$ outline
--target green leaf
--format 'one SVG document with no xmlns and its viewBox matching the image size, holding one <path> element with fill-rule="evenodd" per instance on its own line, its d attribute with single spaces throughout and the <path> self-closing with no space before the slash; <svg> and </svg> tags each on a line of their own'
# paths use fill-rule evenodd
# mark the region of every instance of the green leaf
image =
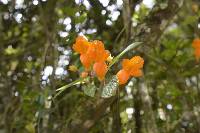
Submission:
<svg viewBox="0 0 200 133">
<path fill-rule="evenodd" d="M 118 81 L 116 76 L 112 76 L 112 77 L 109 82 L 105 85 L 105 88 L 104 86 L 102 92 L 101 96 L 104 98 L 108 98 L 115 95 L 116 93 L 116 91 L 119 85 Z"/>
<path fill-rule="evenodd" d="M 65 7 L 63 11 L 65 12 L 63 13 L 70 16 L 74 16 L 77 11 L 77 8 L 67 7 Z"/>
<path fill-rule="evenodd" d="M 131 44 L 127 47 L 125 47 L 127 48 L 123 50 L 120 54 L 116 56 L 110 64 L 109 64 L 108 68 L 109 70 L 111 66 L 112 68 L 112 64 L 113 66 L 117 61 L 118 63 L 118 61 L 125 53 L 134 48 L 135 48 L 141 44 L 143 42 L 136 42 Z"/>
<path fill-rule="evenodd" d="M 17 48 L 17 49 L 10 47 L 9 47 L 5 49 L 5 54 L 8 55 L 18 54 L 20 51 L 21 50 Z"/>
<path fill-rule="evenodd" d="M 97 89 L 97 88 L 94 83 L 90 83 L 92 84 L 88 84 L 84 86 L 83 85 L 83 90 L 86 95 L 92 97 L 94 97 L 95 93 Z"/>
<path fill-rule="evenodd" d="M 35 131 L 34 124 L 32 123 L 28 123 L 30 124 L 27 124 L 25 128 L 27 129 L 29 133 L 35 133 Z"/>
<path fill-rule="evenodd" d="M 87 18 L 87 13 L 83 13 L 81 16 L 77 17 L 76 18 L 75 22 L 78 23 L 83 23 Z"/>
<path fill-rule="evenodd" d="M 80 82 L 84 80 L 84 78 L 80 78 L 76 80 L 64 86 L 63 86 L 56 90 L 57 91 L 61 91 L 66 89 L 74 85 L 82 83 Z"/>
</svg>

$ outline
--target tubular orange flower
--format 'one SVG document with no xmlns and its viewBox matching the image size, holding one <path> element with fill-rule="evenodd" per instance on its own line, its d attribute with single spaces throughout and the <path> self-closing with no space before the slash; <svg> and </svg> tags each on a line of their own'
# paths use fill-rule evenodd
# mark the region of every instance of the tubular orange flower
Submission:
<svg viewBox="0 0 200 133">
<path fill-rule="evenodd" d="M 125 70 L 124 69 L 120 70 L 117 74 L 117 76 L 119 83 L 120 84 L 125 84 L 128 80 L 130 76 L 128 72 Z"/>
<path fill-rule="evenodd" d="M 91 49 L 90 47 L 88 51 L 90 53 L 93 58 L 95 62 L 101 62 L 106 61 L 106 60 L 109 56 L 110 55 L 109 51 L 105 50 L 104 44 L 100 41 L 98 40 L 94 40 L 91 45 Z"/>
<path fill-rule="evenodd" d="M 96 57 L 96 52 L 95 45 L 92 44 L 94 43 L 90 43 L 89 47 L 86 54 L 87 54 L 90 59 L 94 61 L 95 55 Z"/>
<path fill-rule="evenodd" d="M 105 51 L 101 51 L 97 52 L 96 60 L 94 60 L 98 62 L 105 61 L 106 61 L 110 54 L 111 53 L 107 50 L 103 50 Z"/>
<path fill-rule="evenodd" d="M 196 39 L 194 39 L 192 43 L 192 47 L 194 48 L 194 54 L 196 58 L 197 61 L 199 61 L 200 57 L 200 39 L 198 38 Z"/>
<path fill-rule="evenodd" d="M 195 49 L 194 53 L 197 61 L 199 61 L 200 57 L 200 49 Z"/>
<path fill-rule="evenodd" d="M 87 71 L 88 69 L 89 71 L 91 64 L 92 66 L 92 62 L 91 58 L 89 58 L 87 54 L 83 54 L 80 56 L 80 60 L 83 65 Z"/>
<path fill-rule="evenodd" d="M 200 48 L 200 39 L 198 38 L 196 39 L 194 39 L 192 44 L 193 48 L 196 48 L 194 49 L 199 48 Z"/>
<path fill-rule="evenodd" d="M 122 64 L 122 68 L 127 71 L 131 71 L 133 69 L 139 69 L 143 67 L 144 61 L 140 56 L 136 56 L 132 57 L 129 61 L 129 59 L 123 59 Z"/>
<path fill-rule="evenodd" d="M 131 61 L 133 65 L 132 67 L 135 69 L 139 69 L 143 67 L 144 62 L 143 58 L 142 58 L 139 56 L 135 56 L 131 58 Z"/>
<path fill-rule="evenodd" d="M 73 43 L 73 47 L 72 47 L 74 51 L 78 52 L 80 54 L 85 54 L 87 51 L 89 47 L 89 42 L 82 36 L 78 36 L 76 39 L 76 41 L 74 45 Z"/>
<path fill-rule="evenodd" d="M 90 69 L 93 64 L 93 69 L 97 76 L 99 80 L 103 80 L 107 71 L 107 66 L 105 62 L 109 56 L 110 55 L 109 51 L 105 50 L 105 48 L 103 42 L 99 41 L 100 40 L 95 40 L 91 42 L 89 42 L 82 36 L 78 36 L 76 39 L 75 45 L 74 43 L 73 45 L 73 49 L 80 54 L 80 60 L 84 67 L 85 67 L 86 71 L 90 70 Z"/>
<path fill-rule="evenodd" d="M 134 70 L 134 68 L 130 73 L 130 75 L 135 77 L 139 77 L 143 75 L 141 70 L 139 69 Z"/>
<path fill-rule="evenodd" d="M 133 63 L 128 59 L 123 59 L 122 64 L 122 68 L 127 71 L 130 71 L 133 65 Z"/>
<path fill-rule="evenodd" d="M 118 80 L 120 85 L 121 84 L 125 84 L 128 80 L 130 76 L 138 77 L 142 76 L 142 72 L 141 69 L 143 66 L 144 62 L 143 58 L 142 58 L 139 56 L 135 56 L 133 57 L 129 60 L 130 59 L 123 59 L 122 64 L 122 70 L 120 70 L 117 74 Z"/>
<path fill-rule="evenodd" d="M 108 69 L 106 63 L 104 62 L 96 62 L 93 67 L 93 69 L 95 73 L 100 81 L 104 79 L 105 75 L 106 74 Z"/>
</svg>

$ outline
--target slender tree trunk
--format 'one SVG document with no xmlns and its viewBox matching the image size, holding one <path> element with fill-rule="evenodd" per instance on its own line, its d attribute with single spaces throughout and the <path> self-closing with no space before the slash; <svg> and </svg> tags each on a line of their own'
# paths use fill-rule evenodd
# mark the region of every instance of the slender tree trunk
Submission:
<svg viewBox="0 0 200 133">
<path fill-rule="evenodd" d="M 120 100 L 118 96 L 117 97 L 117 98 L 111 106 L 112 112 L 113 121 L 112 128 L 112 133 L 121 133 L 122 132 L 121 129 L 121 122 L 120 113 L 119 100 Z M 119 95 L 118 92 L 117 94 Z"/>
<path fill-rule="evenodd" d="M 139 84 L 139 94 L 141 97 L 142 104 L 143 106 L 142 108 L 144 112 L 144 124 L 146 128 L 146 132 L 149 133 L 158 133 L 158 131 L 155 119 L 154 113 L 152 109 L 152 104 L 151 99 L 149 95 L 148 89 L 145 83 L 146 82 L 143 82 Z"/>
<path fill-rule="evenodd" d="M 135 133 L 142 133 L 142 129 L 141 131 L 142 127 L 142 121 L 140 113 L 141 109 L 141 100 L 139 94 L 139 90 L 136 90 L 136 93 L 132 93 L 132 94 L 134 98 L 133 100 L 135 112 L 134 114 L 135 124 Z M 134 87 L 134 89 L 136 89 L 139 87 Z"/>
</svg>

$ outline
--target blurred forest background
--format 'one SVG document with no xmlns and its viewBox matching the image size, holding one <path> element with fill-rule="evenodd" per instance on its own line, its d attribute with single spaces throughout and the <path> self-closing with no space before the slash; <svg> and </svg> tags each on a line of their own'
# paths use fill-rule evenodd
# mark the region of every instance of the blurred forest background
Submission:
<svg viewBox="0 0 200 133">
<path fill-rule="evenodd" d="M 192 41 L 200 35 L 200 0 L 0 0 L 0 109 L 0 133 L 101 133 L 200 133 L 200 67 L 193 54 Z M 144 76 L 137 78 L 133 78 L 124 86 L 120 86 L 120 94 L 108 98 L 90 97 L 85 94 L 82 85 L 77 85 L 67 89 L 53 100 L 52 98 L 56 93 L 57 89 L 79 78 L 79 72 L 75 72 L 69 71 L 69 65 L 76 65 L 79 71 L 83 71 L 83 67 L 80 63 L 79 57 L 71 48 L 77 35 L 84 35 L 91 40 L 97 39 L 101 40 L 105 43 L 105 47 L 112 53 L 112 56 L 116 56 L 130 44 L 134 42 L 144 42 L 138 47 L 125 54 L 124 58 L 129 58 L 135 55 L 139 55 L 144 58 L 145 62 L 143 71 Z M 115 75 L 122 65 L 118 62 L 112 68 L 110 74 Z"/>
</svg>

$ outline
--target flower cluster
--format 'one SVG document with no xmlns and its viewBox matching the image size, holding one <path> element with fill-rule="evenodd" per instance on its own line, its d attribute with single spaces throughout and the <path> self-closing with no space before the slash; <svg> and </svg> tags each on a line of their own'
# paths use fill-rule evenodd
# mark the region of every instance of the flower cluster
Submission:
<svg viewBox="0 0 200 133">
<path fill-rule="evenodd" d="M 130 59 L 124 59 L 122 62 L 122 69 L 117 73 L 117 77 L 119 82 L 119 84 L 125 84 L 131 76 L 137 77 L 142 76 L 142 72 L 141 68 L 143 67 L 144 62 L 143 58 L 142 58 L 139 56 L 135 56 L 133 57 L 129 60 Z"/>
<path fill-rule="evenodd" d="M 86 71 L 90 71 L 92 66 L 93 66 L 93 70 L 97 76 L 100 81 L 104 79 L 105 75 L 107 72 L 108 68 L 106 62 L 105 62 L 107 58 L 108 58 L 110 54 L 109 51 L 105 50 L 104 45 L 101 41 L 97 40 L 95 40 L 91 42 L 87 41 L 83 36 L 78 36 L 76 39 L 75 45 L 74 43 L 73 46 L 73 50 L 79 53 L 80 55 L 80 60 L 83 65 L 84 66 Z"/>
<path fill-rule="evenodd" d="M 88 71 L 91 71 L 91 69 L 93 70 L 100 81 L 102 81 L 105 77 L 106 74 L 108 70 L 108 65 L 107 67 L 106 61 L 111 62 L 112 60 L 112 58 L 109 52 L 110 51 L 105 50 L 104 44 L 100 41 L 99 40 L 95 40 L 90 42 L 87 40 L 82 36 L 78 36 L 76 39 L 76 41 L 73 45 L 73 50 L 80 54 L 80 60 L 84 67 L 86 71 L 81 73 L 81 77 L 85 77 L 88 76 Z M 139 56 L 134 56 L 134 57 L 129 60 L 130 59 L 124 59 L 122 62 L 122 70 L 120 70 L 117 74 L 118 81 L 120 85 L 123 84 L 125 84 L 131 76 L 137 77 L 142 76 L 142 69 L 144 62 L 143 58 L 142 58 Z M 74 70 L 73 66 L 71 69 Z"/>
<path fill-rule="evenodd" d="M 194 39 L 192 45 L 192 46 L 194 49 L 194 55 L 195 55 L 197 62 L 199 60 L 200 56 L 200 39 Z"/>
</svg>

